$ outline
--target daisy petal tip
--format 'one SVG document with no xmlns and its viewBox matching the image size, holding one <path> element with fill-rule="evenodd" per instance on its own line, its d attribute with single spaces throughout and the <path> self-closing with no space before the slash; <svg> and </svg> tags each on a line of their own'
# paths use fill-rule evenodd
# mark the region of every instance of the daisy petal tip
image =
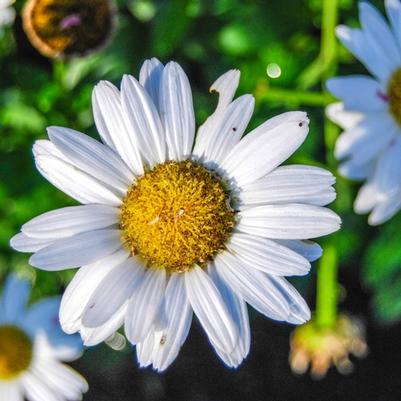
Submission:
<svg viewBox="0 0 401 401">
<path fill-rule="evenodd" d="M 149 59 L 151 62 L 159 64 L 162 64 L 160 60 L 156 57 L 151 57 L 153 58 Z"/>
<path fill-rule="evenodd" d="M 123 87 L 130 84 L 135 82 L 135 79 L 129 74 L 125 74 L 122 76 L 121 85 Z"/>
<path fill-rule="evenodd" d="M 335 84 L 336 79 L 335 78 L 331 78 L 326 81 L 325 86 L 328 92 L 333 93 L 333 87 Z M 330 104 L 328 107 L 331 106 Z"/>
<path fill-rule="evenodd" d="M 341 217 L 334 212 L 333 213 L 335 217 L 336 215 L 335 223 L 336 221 L 336 227 L 335 231 L 332 232 L 338 231 L 341 227 L 342 225 L 342 221 Z"/>
<path fill-rule="evenodd" d="M 48 126 L 46 129 L 46 131 L 51 142 L 53 142 L 59 138 L 63 136 L 63 135 L 62 131 L 61 133 L 62 127 L 54 126 Z"/>
<path fill-rule="evenodd" d="M 370 214 L 368 218 L 368 224 L 373 227 L 374 227 L 378 226 L 382 224 L 389 219 L 387 218 L 378 217 L 376 214 L 375 216 L 374 212 Z M 356 213 L 360 214 L 365 214 L 361 212 L 363 211 L 359 211 L 359 213 L 358 212 L 354 207 Z"/>
<path fill-rule="evenodd" d="M 362 0 L 358 2 L 358 6 L 360 15 L 363 14 L 370 12 L 376 12 L 376 8 L 369 2 L 364 0 Z"/>
<path fill-rule="evenodd" d="M 92 96 L 95 97 L 102 91 L 107 88 L 110 87 L 111 83 L 105 80 L 101 80 L 97 83 L 96 83 L 92 91 Z"/>
<path fill-rule="evenodd" d="M 28 263 L 30 266 L 35 267 L 41 269 L 40 262 L 39 264 L 37 259 L 38 259 L 34 253 L 30 258 L 29 257 Z"/>
<path fill-rule="evenodd" d="M 19 238 L 21 237 L 21 233 L 17 233 L 9 240 L 9 244 L 13 249 L 18 251 Z"/>
<path fill-rule="evenodd" d="M 350 29 L 348 26 L 344 25 L 338 25 L 335 29 L 335 31 L 337 38 L 341 40 L 346 39 L 348 39 L 350 35 Z"/>
<path fill-rule="evenodd" d="M 69 335 L 73 335 L 73 334 L 77 333 L 77 329 L 76 329 L 75 325 L 74 325 L 69 322 L 63 321 L 60 317 L 60 325 L 62 329 L 65 333 Z"/>
</svg>

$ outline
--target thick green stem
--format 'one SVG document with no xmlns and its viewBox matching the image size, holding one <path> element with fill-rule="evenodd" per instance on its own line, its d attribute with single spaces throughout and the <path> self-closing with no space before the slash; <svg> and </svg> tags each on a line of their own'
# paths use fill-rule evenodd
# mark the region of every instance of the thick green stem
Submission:
<svg viewBox="0 0 401 401">
<path fill-rule="evenodd" d="M 328 244 L 320 261 L 317 276 L 317 294 L 315 318 L 315 323 L 318 328 L 330 328 L 334 326 L 336 322 L 337 316 L 338 287 L 337 280 L 337 252 L 335 246 L 331 244 Z"/>
<path fill-rule="evenodd" d="M 338 289 L 337 275 L 338 265 L 337 250 L 332 241 L 327 243 L 317 271 L 317 295 L 315 317 L 315 324 L 321 328 L 328 328 L 335 325 L 337 317 Z M 322 28 L 321 51 L 319 56 L 322 61 L 322 66 L 321 75 L 322 83 L 336 71 L 337 65 L 337 48 L 335 34 L 335 27 L 337 23 L 337 12 L 338 0 L 324 0 L 323 5 Z M 335 142 L 338 135 L 338 128 L 326 118 L 324 124 L 324 137 L 326 149 L 326 157 L 327 163 L 331 168 L 335 168 L 335 160 L 333 155 Z M 323 86 L 323 94 L 325 90 Z"/>
</svg>

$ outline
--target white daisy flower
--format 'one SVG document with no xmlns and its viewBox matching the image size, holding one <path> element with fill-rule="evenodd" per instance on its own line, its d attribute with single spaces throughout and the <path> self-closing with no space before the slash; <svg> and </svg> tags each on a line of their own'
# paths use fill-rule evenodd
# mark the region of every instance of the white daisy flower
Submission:
<svg viewBox="0 0 401 401">
<path fill-rule="evenodd" d="M 355 201 L 354 208 L 357 213 L 363 214 L 371 212 L 368 224 L 377 225 L 389 220 L 401 207 L 401 30 L 401 3 L 397 0 L 386 0 L 385 5 L 390 24 L 389 25 L 373 6 L 365 2 L 359 3 L 360 11 L 361 28 L 337 27 L 337 35 L 342 44 L 360 60 L 373 76 L 355 75 L 331 78 L 327 83 L 328 90 L 343 101 L 329 106 L 327 110 L 328 116 L 345 130 L 336 142 L 335 156 L 342 161 L 339 169 L 341 174 L 351 179 L 365 180 Z"/>
<path fill-rule="evenodd" d="M 76 401 L 82 399 L 82 394 L 88 390 L 88 385 L 84 378 L 75 371 L 59 361 L 72 361 L 80 357 L 82 350 L 82 343 L 79 336 L 67 336 L 60 328 L 58 314 L 60 303 L 59 297 L 44 299 L 29 307 L 27 305 L 30 292 L 30 287 L 27 281 L 10 276 L 5 283 L 3 293 L 0 299 L 0 400 L 9 401 L 23 401 L 25 398 L 30 401 Z"/>
<path fill-rule="evenodd" d="M 14 22 L 15 16 L 15 11 L 12 5 L 14 2 L 14 0 L 0 0 L 0 29 L 3 27 L 10 25 Z"/>
<path fill-rule="evenodd" d="M 93 92 L 93 103 L 95 122 L 104 144 L 78 132 L 66 128 L 52 127 L 48 130 L 50 141 L 40 139 L 34 146 L 36 166 L 49 181 L 84 205 L 64 208 L 44 214 L 23 225 L 22 232 L 12 239 L 11 244 L 17 250 L 36 253 L 30 259 L 31 265 L 47 270 L 58 270 L 69 267 L 81 267 L 64 294 L 60 314 L 62 326 L 68 334 L 80 330 L 86 344 L 95 344 L 106 339 L 123 324 L 128 340 L 137 346 L 139 364 L 163 371 L 173 362 L 188 334 L 194 312 L 219 356 L 230 366 L 237 366 L 248 353 L 250 344 L 247 303 L 270 318 L 297 324 L 309 320 L 310 312 L 302 297 L 282 276 L 303 275 L 310 270 L 310 261 L 319 257 L 322 251 L 318 245 L 303 240 L 328 234 L 339 229 L 340 219 L 336 214 L 322 206 L 334 200 L 333 176 L 321 168 L 293 165 L 277 167 L 303 143 L 308 131 L 308 119 L 304 112 L 286 113 L 269 120 L 241 139 L 253 112 L 254 98 L 248 94 L 233 100 L 239 81 L 239 71 L 231 70 L 217 80 L 210 90 L 220 93 L 216 110 L 199 129 L 195 141 L 195 122 L 191 91 L 187 76 L 177 63 L 171 62 L 164 66 L 156 59 L 146 60 L 141 70 L 139 82 L 133 76 L 124 76 L 120 91 L 109 82 L 100 82 Z"/>
</svg>

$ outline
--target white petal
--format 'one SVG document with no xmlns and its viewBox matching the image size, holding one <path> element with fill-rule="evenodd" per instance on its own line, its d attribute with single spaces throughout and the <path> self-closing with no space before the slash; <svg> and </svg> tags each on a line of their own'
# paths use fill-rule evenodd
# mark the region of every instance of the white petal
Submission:
<svg viewBox="0 0 401 401">
<path fill-rule="evenodd" d="M 360 121 L 358 125 L 342 133 L 337 140 L 335 147 L 335 154 L 336 158 L 341 159 L 348 157 L 352 157 L 354 163 L 361 165 L 366 163 L 375 158 L 378 154 L 400 131 L 397 125 L 387 112 L 385 113 L 374 113 L 367 115 Z"/>
<path fill-rule="evenodd" d="M 163 163 L 166 158 L 166 148 L 165 137 L 159 115 L 155 105 L 146 91 L 134 77 L 125 75 L 122 81 L 122 96 L 123 108 L 128 117 L 132 127 L 132 131 L 135 133 L 142 156 L 147 162 L 151 166 L 158 163 Z"/>
<path fill-rule="evenodd" d="M 365 112 L 386 111 L 388 108 L 388 102 L 385 97 L 386 93 L 386 88 L 382 88 L 380 84 L 374 79 L 370 77 L 361 75 L 352 75 L 348 76 L 330 78 L 326 83 L 327 89 L 335 96 L 343 101 L 345 109 L 350 110 L 355 110 Z"/>
<path fill-rule="evenodd" d="M 280 276 L 303 275 L 308 273 L 311 267 L 309 261 L 305 258 L 297 253 L 271 240 L 242 233 L 233 233 L 231 238 L 226 247 L 241 261 L 241 263 L 251 269 L 255 268 L 266 273 Z"/>
<path fill-rule="evenodd" d="M 11 238 L 10 242 L 10 246 L 16 250 L 20 252 L 26 252 L 30 253 L 39 251 L 39 250 L 48 246 L 54 242 L 54 240 L 35 238 L 30 237 L 23 233 L 19 233 Z"/>
<path fill-rule="evenodd" d="M 81 133 L 67 128 L 57 127 L 49 127 L 48 132 L 49 138 L 62 154 L 79 169 L 116 189 L 123 195 L 134 180 L 134 175 L 116 152 L 90 137 Z"/>
<path fill-rule="evenodd" d="M 386 199 L 379 202 L 370 215 L 368 221 L 370 225 L 377 225 L 381 224 L 385 222 L 395 215 L 401 208 L 401 188 L 399 190 L 386 198 Z"/>
<path fill-rule="evenodd" d="M 295 288 L 285 279 L 281 277 L 271 277 L 271 279 L 274 283 L 276 287 L 282 294 L 286 299 L 289 305 L 290 311 L 290 315 L 287 321 L 293 324 L 302 324 L 309 320 L 310 320 L 311 314 L 310 310 L 308 306 L 305 301 Z"/>
<path fill-rule="evenodd" d="M 16 379 L 18 380 L 8 381 L 0 381 L 0 400 L 9 401 L 24 401 L 23 387 L 21 384 L 20 380 Z"/>
<path fill-rule="evenodd" d="M 102 325 L 98 327 L 94 328 L 90 328 L 82 326 L 80 330 L 81 337 L 83 341 L 85 346 L 95 346 L 108 339 L 115 334 L 118 329 L 123 325 L 125 316 L 127 311 L 127 303 L 124 303 L 114 314 L 109 320 Z"/>
<path fill-rule="evenodd" d="M 343 45 L 361 61 L 370 72 L 378 78 L 379 78 L 382 84 L 386 84 L 393 71 L 394 67 L 388 59 L 383 53 L 372 40 L 371 35 L 367 36 L 361 29 L 353 29 L 343 25 L 339 25 L 336 29 L 337 36 Z"/>
<path fill-rule="evenodd" d="M 62 364 L 57 361 L 42 358 L 38 358 L 32 369 L 36 377 L 46 378 L 46 385 L 54 392 L 60 396 L 68 400 L 82 400 L 82 394 L 87 392 L 89 388 L 87 383 L 83 376 L 68 366 Z"/>
<path fill-rule="evenodd" d="M 335 183 L 335 177 L 328 171 L 317 167 L 297 165 L 279 167 L 260 179 L 242 187 L 240 193 L 240 200 L 245 206 L 263 204 L 300 203 L 314 204 L 320 206 L 326 205 L 334 200 L 336 195 L 334 190 L 331 186 Z"/>
<path fill-rule="evenodd" d="M 174 62 L 169 62 L 163 70 L 160 89 L 160 94 L 159 109 L 165 132 L 169 158 L 176 161 L 180 161 L 189 157 L 193 145 L 195 133 L 195 120 L 191 88 L 187 76 L 180 66 Z"/>
<path fill-rule="evenodd" d="M 103 228 L 110 227 L 118 222 L 118 209 L 111 206 L 101 205 L 87 205 L 83 206 L 77 206 L 67 207 L 48 212 L 34 218 L 22 226 L 21 231 L 28 236 L 39 238 L 56 240 L 57 239 L 69 237 L 84 232 L 91 231 Z"/>
<path fill-rule="evenodd" d="M 129 301 L 125 323 L 125 328 L 126 336 L 133 345 L 144 340 L 149 332 L 158 313 L 164 296 L 166 283 L 166 273 L 164 269 L 149 268 L 146 272 L 139 286 Z"/>
<path fill-rule="evenodd" d="M 401 184 L 401 141 L 398 137 L 396 140 L 392 141 L 379 158 L 374 178 L 378 191 L 383 194 L 390 196 L 394 193 L 399 191 Z"/>
<path fill-rule="evenodd" d="M 29 401 L 64 401 L 62 396 L 51 389 L 46 382 L 43 377 L 39 377 L 35 374 L 29 371 L 27 371 L 21 378 L 21 382 L 25 389 L 26 397 Z"/>
<path fill-rule="evenodd" d="M 255 269 L 245 268 L 239 260 L 228 252 L 224 252 L 215 258 L 215 264 L 218 274 L 233 291 L 235 293 L 239 295 L 254 308 L 268 317 L 276 320 L 285 321 L 290 317 L 290 309 L 288 303 L 282 293 L 275 287 L 273 280 L 263 273 Z"/>
<path fill-rule="evenodd" d="M 210 88 L 211 93 L 217 92 L 219 96 L 218 104 L 213 114 L 209 116 L 205 122 L 200 126 L 196 137 L 196 141 L 193 153 L 198 157 L 203 154 L 209 141 L 210 133 L 211 133 L 221 117 L 223 112 L 233 100 L 236 91 L 238 87 L 240 76 L 240 70 L 230 70 L 218 78 Z"/>
<path fill-rule="evenodd" d="M 162 63 L 156 58 L 152 58 L 145 61 L 141 68 L 139 76 L 139 82 L 146 90 L 153 101 L 153 102 L 158 109 L 159 103 L 159 98 L 160 84 L 164 67 Z"/>
<path fill-rule="evenodd" d="M 67 160 L 50 141 L 40 140 L 35 142 L 33 149 L 36 166 L 40 172 L 48 181 L 68 195 L 76 199 L 81 203 L 95 203 L 117 205 L 121 204 L 121 198 L 111 187 L 95 178 L 83 171 L 78 169 Z"/>
<path fill-rule="evenodd" d="M 338 172 L 343 176 L 348 178 L 352 180 L 362 180 L 372 176 L 373 173 L 377 164 L 375 158 L 369 161 L 361 164 L 359 164 L 352 159 L 350 159 L 340 164 Z"/>
<path fill-rule="evenodd" d="M 207 273 L 206 273 L 199 267 L 195 266 L 189 272 L 185 273 L 185 282 L 187 295 L 194 311 L 213 345 L 224 352 L 232 352 L 236 345 L 238 340 L 238 333 L 237 328 L 231 317 L 228 309 L 220 293 Z"/>
<path fill-rule="evenodd" d="M 398 43 L 399 47 L 401 46 L 401 4 L 399 0 L 385 0 L 386 11 L 391 24 L 391 27 L 393 31 L 395 38 Z"/>
<path fill-rule="evenodd" d="M 3 288 L 4 288 L 1 300 L 1 312 L 0 321 L 15 321 L 19 319 L 23 319 L 24 315 L 31 289 L 30 283 L 26 280 L 10 274 L 6 280 Z"/>
<path fill-rule="evenodd" d="M 119 230 L 106 229 L 82 233 L 66 239 L 61 239 L 49 246 L 38 251 L 30 258 L 29 262 L 32 266 L 51 271 L 54 270 L 60 270 L 85 265 L 94 262 L 115 252 L 122 246 L 121 233 Z"/>
<path fill-rule="evenodd" d="M 180 350 L 188 335 L 192 320 L 192 309 L 187 296 L 185 288 L 185 279 L 183 274 L 173 274 L 170 278 L 166 288 L 165 299 L 163 307 L 163 317 L 166 322 L 159 335 L 160 340 L 155 344 L 155 348 L 153 352 L 153 367 L 159 371 L 164 371 L 176 358 Z"/>
<path fill-rule="evenodd" d="M 83 312 L 82 322 L 85 327 L 94 328 L 101 326 L 107 322 L 122 306 L 132 295 L 133 291 L 139 286 L 143 279 L 144 270 L 140 262 L 135 257 L 131 257 L 111 270 L 103 279 L 91 296 Z"/>
<path fill-rule="evenodd" d="M 231 353 L 225 353 L 218 348 L 214 348 L 222 360 L 230 367 L 237 367 L 249 353 L 251 340 L 250 335 L 250 329 L 248 312 L 246 303 L 227 286 L 217 273 L 216 268 L 214 264 L 209 266 L 209 274 L 212 278 L 214 283 L 221 293 L 229 308 L 232 317 L 238 328 L 239 336 L 237 345 Z"/>
<path fill-rule="evenodd" d="M 360 21 L 371 49 L 374 53 L 380 56 L 380 61 L 387 64 L 395 69 L 401 62 L 401 54 L 393 33 L 389 27 L 383 16 L 379 13 L 377 9 L 367 2 L 361 1 L 359 3 Z"/>
<path fill-rule="evenodd" d="M 327 117 L 342 128 L 344 129 L 348 129 L 352 128 L 358 124 L 362 120 L 364 116 L 362 113 L 356 112 L 351 112 L 344 109 L 344 104 L 339 102 L 337 103 L 333 103 L 327 106 L 326 113 Z"/>
<path fill-rule="evenodd" d="M 329 209 L 322 207 L 310 205 L 296 204 L 287 204 L 285 205 L 270 205 L 257 207 L 240 212 L 240 221 L 237 227 L 238 230 L 249 234 L 276 239 L 302 239 L 315 238 L 335 232 L 340 228 L 341 221 L 337 214 Z"/>
<path fill-rule="evenodd" d="M 209 128 L 204 149 L 202 153 L 196 153 L 196 156 L 199 158 L 207 165 L 215 166 L 220 164 L 234 147 L 238 144 L 251 118 L 254 108 L 254 98 L 250 95 L 243 95 L 234 101 L 216 116 L 214 123 Z"/>
<path fill-rule="evenodd" d="M 77 332 L 81 326 L 81 318 L 84 310 L 92 295 L 102 281 L 115 267 L 123 262 L 129 257 L 129 253 L 123 249 L 115 253 L 92 264 L 83 266 L 79 269 L 72 280 L 67 287 L 62 297 L 60 309 L 60 322 L 64 331 L 69 334 Z"/>
<path fill-rule="evenodd" d="M 370 212 L 378 202 L 378 190 L 375 182 L 367 181 L 360 189 L 354 203 L 354 209 L 356 213 L 360 214 L 364 214 Z"/>
<path fill-rule="evenodd" d="M 227 175 L 232 177 L 239 187 L 254 181 L 270 172 L 290 156 L 302 143 L 305 139 L 308 132 L 308 120 L 305 113 L 301 112 L 295 112 L 293 113 L 286 113 L 269 120 L 248 134 L 234 147 L 221 165 L 221 169 L 226 171 Z"/>
<path fill-rule="evenodd" d="M 297 253 L 301 254 L 304 257 L 309 261 L 312 262 L 318 259 L 323 255 L 323 251 L 319 244 L 312 241 L 306 240 L 276 240 L 274 241 L 292 250 Z"/>
<path fill-rule="evenodd" d="M 92 98 L 94 118 L 98 130 L 103 142 L 116 151 L 135 174 L 139 176 L 144 173 L 142 162 L 135 133 L 132 129 L 128 118 L 123 110 L 122 105 L 121 95 L 118 89 L 113 85 L 107 81 L 103 81 L 94 87 Z"/>
<path fill-rule="evenodd" d="M 211 93 L 216 92 L 219 94 L 219 98 L 218 102 L 217 109 L 223 109 L 227 107 L 232 101 L 234 97 L 239 84 L 240 76 L 240 71 L 236 69 L 228 71 L 221 76 L 211 85 L 210 90 Z"/>
<path fill-rule="evenodd" d="M 160 331 L 156 331 L 155 327 L 152 327 L 146 338 L 141 342 L 136 345 L 136 352 L 138 363 L 141 368 L 149 366 L 153 363 L 153 355 L 156 349 L 159 345 L 163 343 L 162 336 L 163 338 L 163 333 Z"/>
</svg>

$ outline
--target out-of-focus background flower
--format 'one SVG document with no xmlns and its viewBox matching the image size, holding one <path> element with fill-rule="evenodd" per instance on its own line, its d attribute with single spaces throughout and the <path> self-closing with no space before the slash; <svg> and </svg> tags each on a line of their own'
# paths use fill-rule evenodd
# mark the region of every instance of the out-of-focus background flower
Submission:
<svg viewBox="0 0 401 401">
<path fill-rule="evenodd" d="M 344 74 L 364 72 L 363 68 L 344 48 L 338 47 L 329 57 L 329 66 L 316 59 L 321 49 L 321 27 L 338 13 L 338 21 L 357 27 L 357 2 L 352 0 L 284 0 L 256 1 L 224 0 L 118 1 L 115 33 L 106 49 L 83 58 L 50 60 L 40 55 L 30 43 L 22 28 L 21 13 L 24 1 L 18 0 L 14 3 L 17 14 L 14 25 L 0 29 L 0 287 L 8 272 L 13 271 L 30 279 L 34 284 L 32 300 L 61 293 L 75 272 L 48 273 L 29 267 L 27 255 L 11 252 L 8 241 L 28 219 L 46 211 L 74 203 L 42 178 L 34 166 L 31 150 L 34 140 L 45 137 L 46 125 L 62 125 L 96 136 L 91 111 L 91 91 L 96 82 L 104 78 L 118 84 L 122 74 L 129 73 L 136 75 L 144 59 L 155 56 L 165 62 L 171 59 L 177 60 L 187 72 L 192 85 L 197 121 L 201 123 L 214 108 L 217 97 L 208 93 L 209 86 L 217 77 L 230 68 L 241 69 L 240 94 L 253 93 L 256 98 L 256 110 L 250 128 L 281 112 L 300 109 L 307 111 L 311 120 L 309 137 L 290 162 L 336 167 L 331 152 L 337 129 L 324 120 L 324 106 L 332 100 L 322 89 L 322 82 L 337 71 Z M 355 316 L 365 325 L 370 353 L 366 359 L 354 361 L 354 372 L 344 377 L 332 368 L 323 381 L 316 381 L 307 376 L 296 376 L 291 372 L 288 360 L 291 326 L 273 322 L 251 312 L 253 331 L 251 354 L 238 370 L 228 370 L 211 350 L 197 322 L 177 360 L 164 375 L 137 368 L 132 350 L 128 347 L 118 353 L 105 345 L 87 350 L 83 358 L 73 365 L 88 379 L 90 390 L 83 400 L 200 401 L 270 400 L 350 400 L 399 401 L 401 393 L 401 278 L 401 213 L 383 226 L 374 228 L 368 226 L 366 216 L 356 216 L 351 208 L 358 185 L 338 177 L 336 209 L 343 219 L 343 229 L 329 240 L 336 248 L 339 265 L 340 309 Z M 293 281 L 313 307 L 315 301 L 316 269 L 315 265 L 310 275 Z M 383 11 L 382 1 L 374 1 L 378 8 Z"/>
</svg>

